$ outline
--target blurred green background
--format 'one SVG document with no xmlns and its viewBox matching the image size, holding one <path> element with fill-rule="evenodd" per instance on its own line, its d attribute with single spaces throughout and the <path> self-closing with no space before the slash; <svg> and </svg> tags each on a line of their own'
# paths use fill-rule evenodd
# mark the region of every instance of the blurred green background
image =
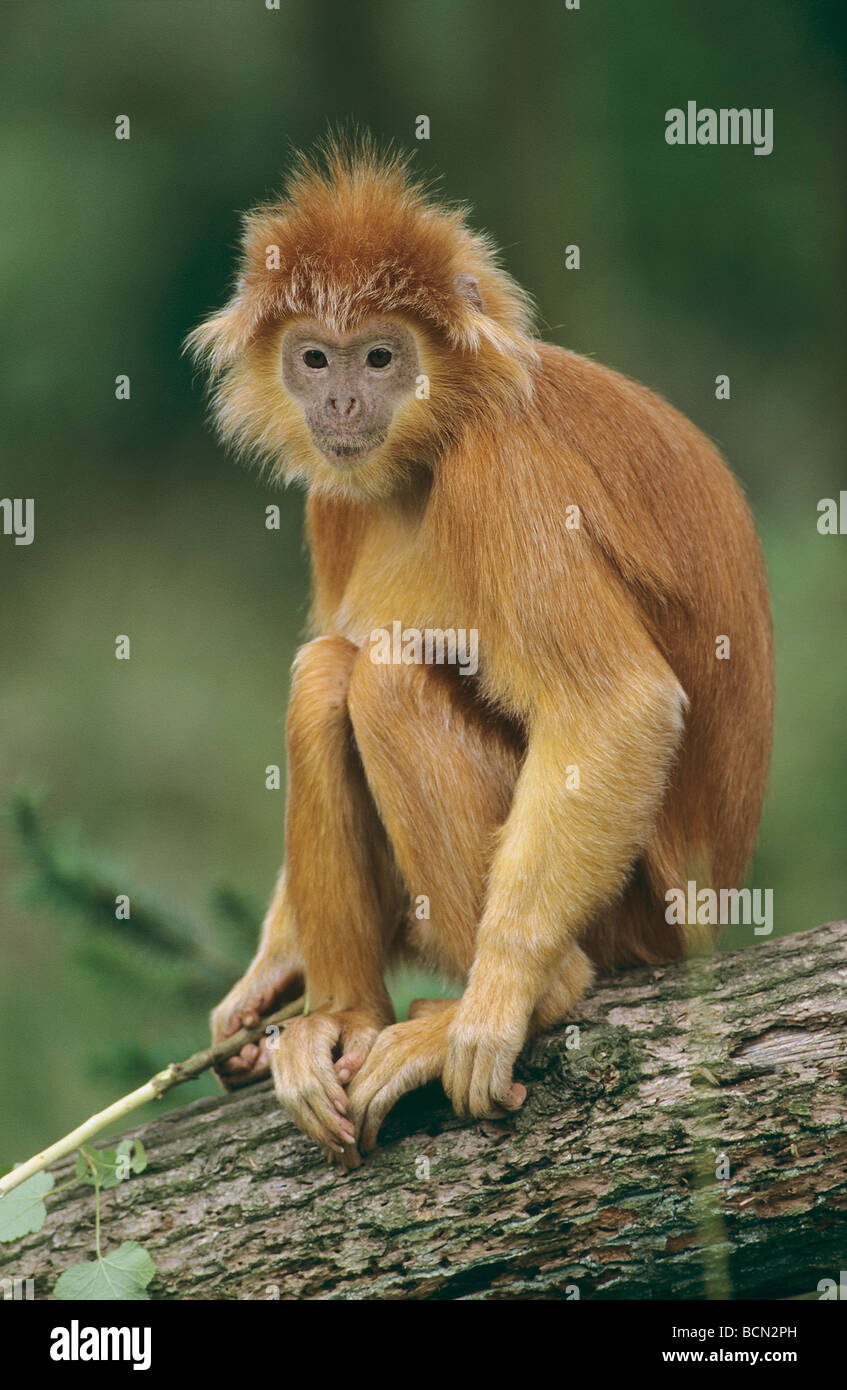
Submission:
<svg viewBox="0 0 847 1390">
<path fill-rule="evenodd" d="M 345 4 L 283 0 L 277 13 L 258 0 L 52 0 L 1 7 L 0 94 L 2 495 L 36 498 L 36 542 L 25 548 L 0 535 L 1 784 L 4 802 L 19 788 L 37 788 L 69 872 L 90 861 L 104 882 L 155 908 L 204 955 L 190 970 L 132 944 L 144 922 L 83 930 L 66 887 L 53 906 L 20 897 L 20 853 L 8 825 L 0 840 L 2 982 L 0 991 L 0 1164 L 22 1159 L 166 1062 L 205 1043 L 207 1010 L 243 966 L 280 858 L 284 794 L 264 789 L 265 765 L 282 762 L 288 673 L 308 601 L 299 494 L 276 494 L 222 453 L 207 427 L 202 389 L 179 350 L 186 332 L 228 293 L 241 211 L 277 189 L 292 147 L 311 144 L 331 122 L 352 118 L 408 148 L 504 247 L 507 266 L 536 295 L 547 337 L 627 372 L 664 394 L 717 440 L 745 485 L 760 526 L 772 586 L 778 665 L 778 721 L 771 783 L 753 881 L 774 889 L 777 932 L 805 929 L 847 911 L 845 675 L 847 640 L 847 538 L 817 534 L 817 501 L 844 488 L 842 311 L 837 303 L 844 235 L 838 138 L 845 108 L 841 9 L 834 3 L 585 0 L 577 12 L 558 0 L 440 0 Z M 768 158 L 744 148 L 675 148 L 664 144 L 664 111 L 693 99 L 703 106 L 773 107 L 775 150 Z M 264 507 L 275 499 L 283 507 L 280 532 L 264 529 Z M 116 634 L 132 636 L 132 661 L 114 660 Z M 714 399 L 716 374 L 731 376 L 731 401 Z M 565 270 L 564 247 L 580 244 L 582 269 Z M 415 116 L 431 117 L 431 140 L 415 142 Z M 117 374 L 130 374 L 131 400 L 114 399 Z M 117 115 L 130 115 L 132 140 L 114 139 Z M 212 897 L 221 885 L 236 897 L 225 911 Z M 728 934 L 727 944 L 751 944 L 750 929 Z"/>
</svg>

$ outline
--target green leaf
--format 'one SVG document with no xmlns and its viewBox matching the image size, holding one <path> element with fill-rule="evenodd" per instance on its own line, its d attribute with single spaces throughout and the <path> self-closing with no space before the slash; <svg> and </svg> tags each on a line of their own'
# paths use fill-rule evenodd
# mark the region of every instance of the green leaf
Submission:
<svg viewBox="0 0 847 1390">
<path fill-rule="evenodd" d="M 84 1146 L 79 1149 L 76 1165 L 76 1176 L 90 1185 L 95 1185 L 95 1174 L 91 1165 L 95 1167 L 101 1189 L 106 1190 L 114 1187 L 129 1177 L 131 1173 L 139 1173 L 147 1167 L 146 1154 L 139 1140 L 124 1139 L 120 1142 L 116 1149 L 95 1149 Z"/>
<path fill-rule="evenodd" d="M 114 1253 L 94 1261 L 72 1265 L 61 1274 L 54 1288 L 54 1295 L 58 1300 L 104 1301 L 108 1300 L 137 1301 L 150 1300 L 146 1288 L 157 1271 L 152 1258 L 136 1241 L 124 1242 Z"/>
<path fill-rule="evenodd" d="M 76 1177 L 94 1187 L 98 1181 L 101 1187 L 117 1185 L 114 1173 L 117 1157 L 116 1150 L 97 1150 L 87 1146 L 81 1146 L 77 1154 L 76 1163 Z M 112 1179 L 111 1184 L 108 1180 L 111 1175 Z"/>
<path fill-rule="evenodd" d="M 46 1217 L 46 1207 L 42 1198 L 55 1186 L 53 1176 L 45 1171 L 34 1175 L 11 1192 L 0 1198 L 0 1241 L 12 1241 L 41 1229 Z"/>
</svg>

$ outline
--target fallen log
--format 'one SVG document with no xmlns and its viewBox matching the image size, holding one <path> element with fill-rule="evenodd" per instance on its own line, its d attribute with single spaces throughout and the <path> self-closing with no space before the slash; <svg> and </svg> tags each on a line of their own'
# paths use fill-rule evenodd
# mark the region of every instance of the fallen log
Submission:
<svg viewBox="0 0 847 1390">
<path fill-rule="evenodd" d="M 814 1293 L 821 1279 L 838 1279 L 847 1258 L 847 922 L 676 965 L 637 969 L 604 978 L 567 1026 L 529 1045 L 516 1073 L 530 1088 L 524 1109 L 504 1122 L 459 1122 L 436 1085 L 403 1100 L 384 1126 L 380 1148 L 354 1173 L 333 1171 L 277 1107 L 269 1084 L 187 1105 L 126 1134 L 142 1136 L 149 1162 L 148 1170 L 102 1195 L 106 1248 L 137 1239 L 152 1256 L 158 1271 L 149 1293 L 160 1299 L 386 1299 L 391 1300 L 788 1298 Z M 63 1268 L 92 1256 L 94 1217 L 91 1194 L 77 1186 L 54 1198 L 43 1230 L 0 1250 L 0 1278 L 33 1278 L 36 1298 L 47 1298 Z M 57 1184 L 73 1170 L 67 1162 L 55 1170 Z"/>
</svg>

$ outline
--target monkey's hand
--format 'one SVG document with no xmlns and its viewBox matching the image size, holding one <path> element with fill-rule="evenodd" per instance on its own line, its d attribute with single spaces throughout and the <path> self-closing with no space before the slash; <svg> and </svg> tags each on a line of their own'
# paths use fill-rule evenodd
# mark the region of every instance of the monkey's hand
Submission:
<svg viewBox="0 0 847 1390">
<path fill-rule="evenodd" d="M 221 1042 L 243 1027 L 255 1027 L 263 1016 L 296 998 L 303 990 L 303 975 L 287 962 L 269 957 L 259 957 L 211 1014 L 210 1022 L 213 1044 Z M 270 1067 L 268 1046 L 272 1039 L 264 1036 L 259 1044 L 246 1044 L 237 1055 L 219 1064 L 215 1071 L 225 1089 L 232 1089 L 255 1082 L 268 1074 Z"/>
<path fill-rule="evenodd" d="M 512 1080 L 513 1067 L 527 1036 L 531 1011 L 522 1010 L 514 991 L 476 989 L 470 984 L 459 1002 L 447 1033 L 443 1086 L 458 1116 L 471 1115 L 478 1118 L 499 1118 L 521 1106 L 526 1098 L 526 1087 Z"/>
<path fill-rule="evenodd" d="M 345 1086 L 360 1070 L 388 1019 L 364 1010 L 348 1010 L 333 1013 L 321 1011 L 287 1022 L 269 1053 L 277 1097 L 298 1127 L 318 1143 L 331 1160 L 339 1159 L 346 1168 L 358 1167 L 361 1161 L 356 1145 L 356 1130 L 347 1115 L 349 1102 Z"/>
</svg>

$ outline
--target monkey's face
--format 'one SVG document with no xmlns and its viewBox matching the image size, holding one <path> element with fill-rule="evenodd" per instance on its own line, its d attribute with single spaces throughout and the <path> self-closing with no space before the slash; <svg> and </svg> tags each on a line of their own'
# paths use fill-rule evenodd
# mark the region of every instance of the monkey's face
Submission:
<svg viewBox="0 0 847 1390">
<path fill-rule="evenodd" d="M 386 442 L 397 408 L 414 398 L 416 379 L 422 371 L 417 343 L 411 331 L 398 321 L 387 319 L 372 319 L 354 332 L 340 335 L 313 321 L 298 321 L 284 331 L 281 346 L 281 369 L 284 386 L 302 408 L 315 449 L 332 465 L 346 471 L 374 454 Z"/>
</svg>

